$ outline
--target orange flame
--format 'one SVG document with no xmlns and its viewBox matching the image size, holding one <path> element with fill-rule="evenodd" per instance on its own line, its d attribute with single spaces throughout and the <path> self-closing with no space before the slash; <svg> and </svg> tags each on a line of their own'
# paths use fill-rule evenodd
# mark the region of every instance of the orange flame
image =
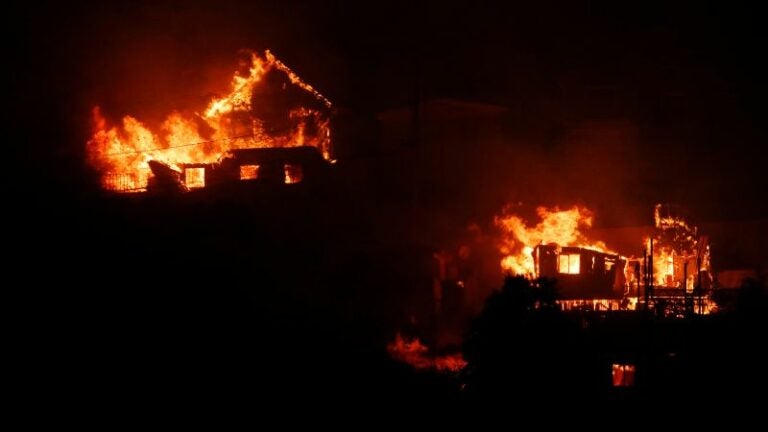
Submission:
<svg viewBox="0 0 768 432">
<path fill-rule="evenodd" d="M 276 147 L 313 146 L 318 148 L 326 159 L 330 161 L 330 120 L 320 110 L 306 107 L 293 109 L 286 114 L 293 128 L 289 132 L 281 134 L 269 134 L 264 127 L 264 121 L 253 115 L 254 89 L 263 82 L 263 78 L 273 70 L 285 75 L 290 83 L 309 93 L 326 108 L 331 108 L 331 102 L 304 81 L 267 50 L 263 57 L 254 52 L 250 52 L 248 75 L 234 74 L 230 93 L 220 98 L 214 98 L 202 112 L 187 117 L 178 112 L 172 112 L 163 123 L 159 131 L 153 131 L 131 115 L 124 116 L 121 125 L 109 126 L 99 107 L 93 108 L 93 120 L 94 132 L 86 146 L 88 162 L 102 174 L 102 186 L 109 190 L 138 191 L 146 189 L 149 172 L 148 162 L 153 159 L 163 162 L 176 169 L 182 163 L 209 163 L 217 161 L 222 154 L 230 149 Z"/>
<path fill-rule="evenodd" d="M 630 387 L 634 386 L 635 382 L 635 373 L 636 369 L 635 365 L 631 364 L 612 364 L 612 383 L 614 387 Z"/>
<path fill-rule="evenodd" d="M 710 254 L 709 245 L 703 244 L 699 236 L 697 227 L 691 225 L 682 217 L 669 214 L 662 214 L 662 204 L 656 204 L 654 211 L 656 233 L 654 241 L 653 260 L 654 283 L 656 286 L 681 288 L 684 286 L 687 291 L 693 291 L 696 275 L 699 271 L 707 272 L 710 266 Z M 650 249 L 650 239 L 645 237 L 644 241 L 646 250 Z M 687 263 L 687 275 L 685 275 L 684 268 Z"/>
<path fill-rule="evenodd" d="M 501 262 L 502 269 L 513 274 L 528 276 L 534 275 L 535 269 L 532 253 L 536 245 L 554 243 L 562 246 L 573 246 L 591 249 L 612 254 L 603 242 L 593 242 L 589 240 L 580 232 L 581 227 L 591 228 L 593 218 L 592 213 L 587 208 L 575 206 L 567 210 L 561 210 L 556 207 L 549 209 L 543 206 L 537 208 L 537 213 L 541 221 L 533 227 L 528 226 L 522 218 L 509 212 L 506 208 L 502 215 L 495 218 L 495 223 L 502 231 L 500 250 L 504 256 Z"/>
<path fill-rule="evenodd" d="M 467 363 L 460 354 L 447 355 L 441 356 L 429 356 L 428 349 L 417 337 L 407 342 L 398 332 L 394 341 L 387 346 L 388 353 L 395 359 L 408 364 L 417 369 L 422 370 L 433 369 L 442 372 L 457 372 L 464 368 Z"/>
</svg>

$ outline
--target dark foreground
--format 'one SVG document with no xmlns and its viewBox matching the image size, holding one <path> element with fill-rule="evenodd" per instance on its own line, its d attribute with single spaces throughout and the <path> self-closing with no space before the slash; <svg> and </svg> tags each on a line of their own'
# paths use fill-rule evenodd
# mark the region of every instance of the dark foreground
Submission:
<svg viewBox="0 0 768 432">
<path fill-rule="evenodd" d="M 50 223 L 40 225 L 25 241 L 22 266 L 38 295 L 31 325 L 36 330 L 30 362 L 36 389 L 55 405 L 118 413 L 214 406 L 303 406 L 363 404 L 373 407 L 480 407 L 488 402 L 549 410 L 602 403 L 630 412 L 640 406 L 751 404 L 766 390 L 766 290 L 758 284 L 738 296 L 730 313 L 686 320 L 666 320 L 640 314 L 593 315 L 563 314 L 552 309 L 530 311 L 517 293 L 523 288 L 510 280 L 501 292 L 493 296 L 465 339 L 464 354 L 470 365 L 459 375 L 419 371 L 392 360 L 384 349 L 393 336 L 429 300 L 428 252 L 383 241 L 375 224 L 378 219 L 343 195 L 307 188 L 277 194 L 237 195 L 188 195 L 181 198 L 87 196 L 65 203 L 48 203 Z M 612 387 L 611 364 L 634 364 L 637 369 L 633 388 Z"/>
</svg>

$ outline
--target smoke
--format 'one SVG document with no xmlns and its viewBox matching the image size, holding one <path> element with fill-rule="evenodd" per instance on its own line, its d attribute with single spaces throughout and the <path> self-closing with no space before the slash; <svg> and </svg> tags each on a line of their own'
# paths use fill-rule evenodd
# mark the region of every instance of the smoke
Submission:
<svg viewBox="0 0 768 432">
<path fill-rule="evenodd" d="M 651 192 L 645 174 L 653 162 L 644 157 L 642 141 L 637 126 L 626 120 L 581 121 L 549 139 L 524 125 L 514 128 L 507 127 L 514 122 L 514 114 L 504 107 L 445 100 L 423 103 L 419 123 L 419 142 L 409 156 L 414 157 L 416 192 L 426 207 L 438 213 L 435 221 L 451 216 L 457 226 L 465 227 L 469 221 L 487 225 L 506 205 L 522 207 L 517 212 L 524 217 L 535 217 L 535 208 L 541 205 L 548 207 L 582 205 L 595 211 L 595 226 L 614 226 L 645 225 L 652 223 L 652 205 L 661 198 Z M 412 121 L 405 110 L 381 115 L 384 131 L 401 129 L 403 135 L 385 136 L 384 151 L 406 140 L 409 133 L 401 124 Z"/>
</svg>

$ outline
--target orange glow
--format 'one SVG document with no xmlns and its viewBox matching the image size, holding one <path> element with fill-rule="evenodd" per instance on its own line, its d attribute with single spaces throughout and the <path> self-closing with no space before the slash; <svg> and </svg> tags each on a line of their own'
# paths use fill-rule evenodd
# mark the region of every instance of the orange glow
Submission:
<svg viewBox="0 0 768 432">
<path fill-rule="evenodd" d="M 287 82 L 311 94 L 322 108 L 331 108 L 331 102 L 301 79 L 270 52 L 266 51 L 263 56 L 253 52 L 249 53 L 249 65 L 247 74 L 236 73 L 233 77 L 228 94 L 211 100 L 201 111 L 186 115 L 179 112 L 171 112 L 158 129 L 154 131 L 132 116 L 126 114 L 118 125 L 110 125 L 98 106 L 93 109 L 93 133 L 86 146 L 88 163 L 102 174 L 102 187 L 109 190 L 140 191 L 146 188 L 149 175 L 148 162 L 155 159 L 181 172 L 180 165 L 186 163 L 215 163 L 223 153 L 231 149 L 277 147 L 313 146 L 319 149 L 325 159 L 331 160 L 330 148 L 331 144 L 329 115 L 317 109 L 306 107 L 293 108 L 285 114 L 291 129 L 270 134 L 264 127 L 264 119 L 258 118 L 252 110 L 253 103 L 266 104 L 271 102 L 254 99 L 254 89 L 264 84 L 263 78 L 270 73 L 284 74 Z"/>
<path fill-rule="evenodd" d="M 662 214 L 663 205 L 657 204 L 654 210 L 654 216 L 656 232 L 653 247 L 653 261 L 654 283 L 658 287 L 685 288 L 689 292 L 693 291 L 698 271 L 707 272 L 710 266 L 710 252 L 709 247 L 698 234 L 697 228 L 688 224 L 684 218 L 668 214 Z M 646 250 L 650 250 L 650 238 L 644 239 Z M 687 276 L 685 273 L 687 263 Z"/>
<path fill-rule="evenodd" d="M 441 356 L 429 356 L 428 349 L 417 337 L 407 342 L 398 332 L 393 343 L 388 344 L 387 349 L 389 353 L 394 359 L 408 364 L 417 369 L 423 370 L 428 369 L 433 369 L 442 372 L 457 372 L 464 368 L 467 363 L 460 354 Z"/>
<path fill-rule="evenodd" d="M 580 254 L 560 254 L 558 257 L 558 272 L 566 274 L 580 274 Z"/>
<path fill-rule="evenodd" d="M 258 175 L 259 165 L 240 165 L 240 180 L 246 180 L 257 179 Z"/>
<path fill-rule="evenodd" d="M 667 247 L 658 247 L 654 252 L 654 272 L 656 279 L 656 285 L 661 286 L 673 286 L 677 287 L 678 283 L 674 278 L 675 274 L 674 267 L 675 269 L 675 251 Z"/>
<path fill-rule="evenodd" d="M 303 171 L 301 165 L 296 165 L 286 164 L 284 168 L 285 177 L 283 181 L 287 184 L 291 184 L 300 183 L 303 178 Z"/>
<path fill-rule="evenodd" d="M 614 387 L 630 387 L 634 386 L 635 370 L 635 366 L 631 364 L 612 364 L 612 382 Z"/>
<path fill-rule="evenodd" d="M 623 305 L 621 300 L 615 299 L 582 299 L 572 300 L 560 299 L 558 300 L 561 310 L 567 311 L 572 310 L 610 311 L 625 310 L 636 310 L 637 304 L 637 297 L 627 297 L 627 303 Z"/>
<path fill-rule="evenodd" d="M 185 184 L 190 188 L 201 188 L 205 186 L 205 168 L 188 168 L 184 170 L 185 174 Z"/>
<path fill-rule="evenodd" d="M 541 220 L 534 226 L 528 226 L 522 218 L 505 210 L 501 216 L 497 216 L 495 220 L 496 224 L 502 231 L 500 250 L 504 256 L 501 262 L 502 269 L 513 274 L 531 276 L 535 275 L 534 261 L 532 253 L 536 245 L 555 243 L 561 246 L 575 246 L 610 253 L 603 242 L 595 242 L 588 240 L 579 229 L 592 227 L 592 212 L 582 207 L 575 206 L 567 211 L 556 208 L 537 207 L 537 214 Z M 578 255 L 576 255 L 573 264 L 569 261 L 566 266 L 561 268 L 561 273 L 579 273 L 579 266 Z"/>
</svg>

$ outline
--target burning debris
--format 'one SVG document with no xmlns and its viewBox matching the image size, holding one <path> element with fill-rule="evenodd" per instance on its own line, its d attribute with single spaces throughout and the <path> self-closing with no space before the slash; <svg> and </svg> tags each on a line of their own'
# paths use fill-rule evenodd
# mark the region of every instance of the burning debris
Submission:
<svg viewBox="0 0 768 432">
<path fill-rule="evenodd" d="M 612 364 L 611 370 L 612 380 L 612 385 L 615 387 L 633 387 L 635 383 L 635 375 L 636 369 L 635 365 L 631 364 Z"/>
<path fill-rule="evenodd" d="M 262 56 L 254 52 L 247 52 L 247 73 L 236 73 L 232 79 L 230 92 L 224 96 L 212 99 L 204 110 L 190 115 L 174 112 L 169 114 L 158 130 L 153 130 L 131 115 L 124 116 L 121 125 L 109 125 L 98 106 L 93 109 L 94 132 L 87 144 L 88 162 L 102 174 L 102 186 L 108 190 L 124 192 L 146 191 L 151 188 L 150 177 L 156 178 L 158 183 L 165 185 L 174 184 L 173 177 L 178 176 L 184 189 L 204 188 L 207 175 L 202 164 L 217 164 L 228 151 L 263 148 L 314 147 L 325 160 L 331 160 L 330 111 L 332 104 L 267 50 Z M 261 106 L 275 102 L 259 100 L 261 89 L 266 86 L 276 86 L 280 88 L 279 96 L 292 99 L 284 113 L 279 110 L 266 110 Z M 300 182 L 301 175 L 295 166 L 284 165 L 284 183 Z M 263 170 L 245 167 L 244 175 L 250 179 L 260 176 Z M 151 163 L 162 163 L 163 167 Z M 169 169 L 177 174 L 168 173 Z"/>
<path fill-rule="evenodd" d="M 653 261 L 654 285 L 659 287 L 676 288 L 685 288 L 685 292 L 692 292 L 696 285 L 706 290 L 711 287 L 710 262 L 710 251 L 707 237 L 699 235 L 697 227 L 688 225 L 682 216 L 677 215 L 674 208 L 668 205 L 657 204 L 654 210 L 654 214 L 656 233 L 654 240 L 654 254 Z"/>
<path fill-rule="evenodd" d="M 398 332 L 394 341 L 386 347 L 391 357 L 399 361 L 406 363 L 419 370 L 427 370 L 431 369 L 440 372 L 457 372 L 464 368 L 467 363 L 462 357 L 461 353 L 450 355 L 436 356 L 428 354 L 429 349 L 416 338 L 409 340 L 404 339 Z"/>
</svg>

